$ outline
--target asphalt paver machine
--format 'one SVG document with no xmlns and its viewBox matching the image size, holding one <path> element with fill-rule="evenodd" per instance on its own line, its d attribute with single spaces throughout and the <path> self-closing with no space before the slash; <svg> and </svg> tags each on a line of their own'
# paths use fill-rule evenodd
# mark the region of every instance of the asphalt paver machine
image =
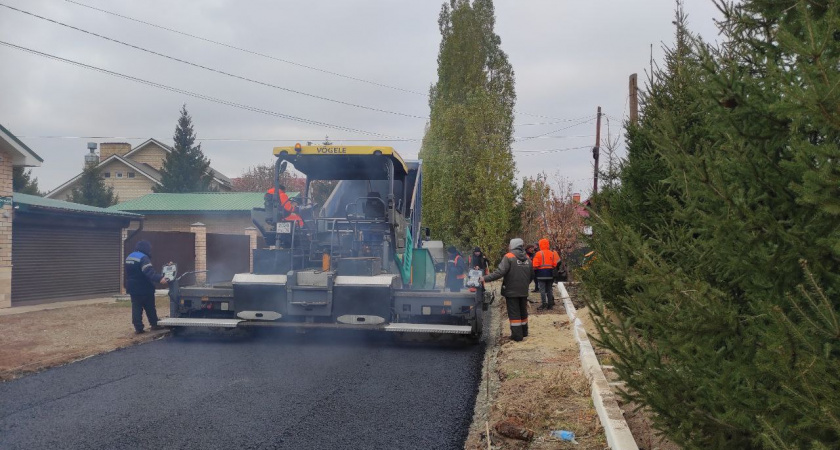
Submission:
<svg viewBox="0 0 840 450">
<path fill-rule="evenodd" d="M 483 314 L 490 300 L 481 288 L 475 291 L 449 292 L 436 287 L 435 263 L 429 252 L 420 245 L 430 232 L 422 226 L 422 161 L 404 161 L 392 147 L 362 146 L 297 146 L 275 148 L 274 193 L 266 195 L 265 207 L 252 210 L 252 221 L 264 239 L 265 245 L 253 251 L 253 272 L 235 275 L 230 286 L 201 286 L 179 287 L 176 282 L 170 289 L 171 317 L 158 322 L 167 327 L 219 327 L 223 328 L 278 327 L 364 329 L 398 333 L 458 334 L 476 342 L 481 338 Z M 289 165 L 306 176 L 305 189 L 301 196 L 283 201 L 279 181 Z M 311 196 L 312 183 L 320 180 L 333 180 L 338 182 L 323 204 L 313 204 Z M 284 201 L 295 201 L 294 208 L 286 208 Z M 302 221 L 291 215 L 289 209 L 298 214 Z"/>
</svg>

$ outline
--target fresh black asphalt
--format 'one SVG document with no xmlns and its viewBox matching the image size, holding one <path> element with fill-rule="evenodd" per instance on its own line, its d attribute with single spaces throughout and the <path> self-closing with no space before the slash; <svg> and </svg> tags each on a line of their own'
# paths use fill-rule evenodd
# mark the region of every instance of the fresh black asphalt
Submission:
<svg viewBox="0 0 840 450">
<path fill-rule="evenodd" d="M 483 346 L 397 344 L 376 334 L 320 331 L 300 335 L 292 332 L 272 333 L 249 339 L 221 337 L 168 338 L 132 347 L 0 384 L 0 449 L 143 449 L 221 449 L 447 449 L 462 448 L 471 419 L 481 368 Z"/>
</svg>

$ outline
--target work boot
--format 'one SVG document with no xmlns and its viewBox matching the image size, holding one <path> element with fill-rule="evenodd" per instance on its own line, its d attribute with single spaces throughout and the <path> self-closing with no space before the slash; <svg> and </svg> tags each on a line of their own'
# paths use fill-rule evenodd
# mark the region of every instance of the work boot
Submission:
<svg viewBox="0 0 840 450">
<path fill-rule="evenodd" d="M 136 333 L 137 335 L 145 333 L 145 330 L 143 329 L 136 329 L 135 331 L 135 335 Z"/>
<path fill-rule="evenodd" d="M 165 329 L 165 327 L 155 324 L 150 327 L 150 330 L 154 331 L 163 330 Z"/>
<path fill-rule="evenodd" d="M 537 309 L 539 310 L 543 310 L 546 309 L 546 305 L 545 304 L 541 304 Z"/>
<path fill-rule="evenodd" d="M 528 337 L 529 333 L 528 332 L 528 326 L 527 324 L 522 326 L 522 332 L 523 338 Z"/>
<path fill-rule="evenodd" d="M 511 340 L 516 341 L 518 342 L 523 340 L 523 333 L 522 326 L 514 326 L 516 327 L 511 327 Z"/>
</svg>

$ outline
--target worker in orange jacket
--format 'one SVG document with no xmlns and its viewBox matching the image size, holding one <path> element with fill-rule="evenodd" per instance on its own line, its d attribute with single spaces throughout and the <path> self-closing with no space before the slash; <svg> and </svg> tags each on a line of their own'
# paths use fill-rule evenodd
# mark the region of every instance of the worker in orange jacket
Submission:
<svg viewBox="0 0 840 450">
<path fill-rule="evenodd" d="M 282 208 L 286 210 L 288 214 L 285 219 L 280 220 L 295 222 L 299 228 L 304 226 L 303 220 L 296 212 L 296 207 L 294 203 L 290 201 L 289 197 L 285 192 L 285 187 L 281 185 L 279 190 L 280 204 Z M 275 189 L 271 187 L 267 192 L 266 196 L 270 196 L 274 200 Z"/>
<path fill-rule="evenodd" d="M 552 309 L 554 306 L 553 283 L 554 279 L 554 270 L 558 262 L 557 253 L 550 249 L 549 242 L 547 239 L 540 239 L 539 244 L 540 250 L 535 253 L 533 260 L 533 265 L 535 277 L 539 288 L 541 299 L 541 306 L 537 309 Z"/>
</svg>

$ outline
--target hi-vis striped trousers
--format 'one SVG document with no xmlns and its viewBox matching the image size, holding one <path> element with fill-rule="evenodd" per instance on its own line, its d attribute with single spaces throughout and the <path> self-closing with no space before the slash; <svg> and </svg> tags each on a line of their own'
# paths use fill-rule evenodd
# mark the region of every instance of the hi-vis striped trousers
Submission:
<svg viewBox="0 0 840 450">
<path fill-rule="evenodd" d="M 520 341 L 528 335 L 528 313 L 527 309 L 528 305 L 527 297 L 511 297 L 506 299 L 506 303 L 511 330 L 511 339 L 515 341 Z"/>
</svg>

